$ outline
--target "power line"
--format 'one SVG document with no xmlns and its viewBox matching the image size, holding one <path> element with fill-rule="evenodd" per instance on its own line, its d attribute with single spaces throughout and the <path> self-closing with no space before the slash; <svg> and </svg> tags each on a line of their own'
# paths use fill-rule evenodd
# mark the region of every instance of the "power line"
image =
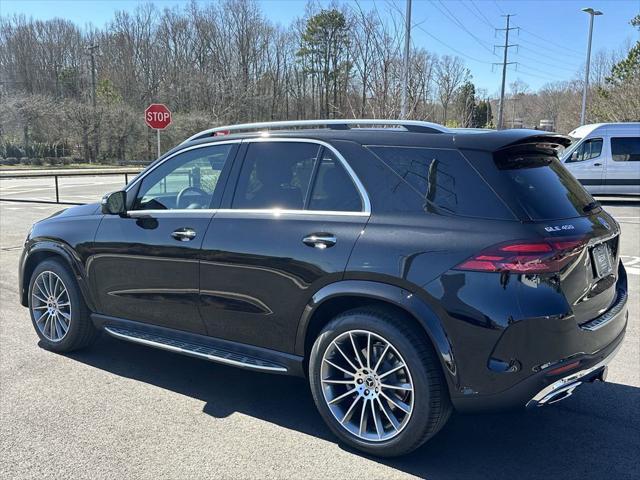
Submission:
<svg viewBox="0 0 640 480">
<path fill-rule="evenodd" d="M 441 9 L 435 2 L 430 4 L 439 10 L 444 16 L 474 39 L 481 46 L 488 51 L 493 55 L 495 54 L 488 45 L 488 43 L 484 41 L 471 32 L 446 6 L 441 0 L 437 0 L 440 4 L 446 11 L 446 12 Z"/>
<path fill-rule="evenodd" d="M 473 1 L 474 0 L 471 0 L 471 4 L 474 8 L 473 9 L 467 5 L 464 1 L 461 2 L 464 7 L 470 12 L 478 19 L 487 25 L 492 29 L 495 29 L 495 27 L 476 5 Z"/>
<path fill-rule="evenodd" d="M 526 46 L 522 47 L 528 50 L 534 54 L 543 58 L 549 61 L 553 61 L 564 65 L 568 64 L 567 58 L 575 59 L 575 55 L 571 53 L 562 53 L 564 52 L 555 53 L 555 50 L 547 50 L 551 47 L 538 44 L 529 39 L 526 39 Z M 573 65 L 577 65 L 574 62 Z"/>
<path fill-rule="evenodd" d="M 496 0 L 493 0 L 493 2 L 498 9 L 501 15 L 504 15 L 505 13 Z"/>
<path fill-rule="evenodd" d="M 549 72 L 545 71 L 535 67 L 532 67 L 527 64 L 523 64 L 522 62 L 518 62 L 519 66 L 523 67 L 526 69 L 534 71 L 545 75 L 549 75 Z M 557 79 L 558 77 L 549 76 L 548 78 L 553 78 Z"/>
<path fill-rule="evenodd" d="M 453 47 L 432 34 L 421 26 L 427 20 L 422 20 L 417 22 L 412 25 L 412 29 L 416 28 L 420 30 L 434 40 L 450 50 L 461 56 L 478 63 L 481 63 L 490 65 L 492 62 L 484 60 L 481 60 L 465 53 Z M 395 3 L 395 1 L 391 0 L 387 2 L 387 3 L 400 14 L 404 21 L 405 14 Z M 378 13 L 378 9 L 374 5 L 374 9 L 378 15 L 378 18 L 382 21 L 381 17 Z"/>
<path fill-rule="evenodd" d="M 467 54 L 455 48 L 444 42 L 429 32 L 421 26 L 417 24 L 416 28 L 417 28 L 434 40 L 459 55 L 475 62 L 485 64 L 491 65 L 493 62 L 478 59 Z"/>
<path fill-rule="evenodd" d="M 519 49 L 523 49 L 527 51 L 532 55 L 544 58 L 546 62 L 554 63 L 560 66 L 567 67 L 572 67 L 577 70 L 583 68 L 579 64 L 570 62 L 563 60 L 556 59 L 544 53 L 541 53 L 536 50 L 529 47 L 525 45 L 520 45 Z M 543 63 L 540 59 L 536 59 L 534 60 Z"/>
<path fill-rule="evenodd" d="M 487 17 L 478 6 L 473 0 L 468 0 L 471 2 L 471 6 L 484 18 L 484 22 L 492 28 L 495 29 L 496 27 Z"/>
<path fill-rule="evenodd" d="M 562 49 L 572 52 L 576 54 L 582 55 L 583 53 L 568 47 L 566 45 L 562 45 L 553 41 L 548 38 L 546 38 L 534 33 L 528 29 L 522 28 L 522 32 L 523 31 L 527 34 L 535 37 L 543 41 Z"/>
<path fill-rule="evenodd" d="M 524 75 L 529 76 L 550 82 L 556 82 L 563 81 L 559 79 L 537 74 L 527 71 L 527 67 L 521 66 L 523 65 L 519 65 L 517 66 L 521 68 L 516 69 L 516 71 L 520 72 L 522 67 L 524 69 L 522 72 Z"/>
<path fill-rule="evenodd" d="M 529 39 L 527 42 L 538 47 L 543 49 L 548 52 L 549 50 L 554 51 L 554 50 L 550 44 L 542 44 L 536 41 Z M 582 55 L 582 53 L 579 53 L 574 50 L 570 49 L 566 47 L 558 46 L 555 47 L 561 49 L 573 56 L 577 55 Z M 531 32 L 522 29 L 526 34 L 531 35 Z M 558 54 L 552 54 L 555 56 Z M 552 55 L 551 53 L 547 54 Z"/>
<path fill-rule="evenodd" d="M 516 55 L 525 59 L 531 61 L 535 62 L 539 64 L 545 65 L 552 68 L 564 70 L 575 74 L 578 69 L 574 69 L 564 66 L 559 66 L 539 60 L 535 58 L 527 56 L 524 55 L 517 51 Z"/>
</svg>

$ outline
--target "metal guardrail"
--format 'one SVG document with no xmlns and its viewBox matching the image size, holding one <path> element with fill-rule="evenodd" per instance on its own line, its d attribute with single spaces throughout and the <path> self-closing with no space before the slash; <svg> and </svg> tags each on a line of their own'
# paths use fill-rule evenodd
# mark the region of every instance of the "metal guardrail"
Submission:
<svg viewBox="0 0 640 480">
<path fill-rule="evenodd" d="M 0 201 L 31 203 L 59 204 L 70 205 L 81 205 L 81 203 L 60 201 L 59 180 L 60 177 L 93 176 L 107 176 L 124 175 L 125 185 L 129 182 L 129 175 L 137 175 L 143 169 L 136 169 L 90 170 L 92 169 L 82 170 L 79 169 L 65 172 L 52 170 L 40 172 L 29 171 L 19 172 L 21 171 L 0 172 L 0 179 L 46 178 L 53 177 L 55 184 L 55 194 L 56 200 L 24 199 L 4 198 L 0 197 Z"/>
</svg>

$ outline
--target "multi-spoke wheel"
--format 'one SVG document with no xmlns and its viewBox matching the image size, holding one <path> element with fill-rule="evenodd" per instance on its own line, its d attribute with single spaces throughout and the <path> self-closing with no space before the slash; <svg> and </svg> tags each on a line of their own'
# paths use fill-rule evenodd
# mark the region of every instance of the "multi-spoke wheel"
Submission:
<svg viewBox="0 0 640 480">
<path fill-rule="evenodd" d="M 32 274 L 29 287 L 29 302 L 31 318 L 35 328 L 44 346 L 55 351 L 66 352 L 78 349 L 89 345 L 96 337 L 97 331 L 90 319 L 88 310 L 75 279 L 64 264 L 56 260 L 50 259 L 38 264 Z"/>
<path fill-rule="evenodd" d="M 58 275 L 51 271 L 42 271 L 35 279 L 33 288 L 31 294 L 31 308 L 36 325 L 40 332 L 49 340 L 53 342 L 58 342 L 62 340 L 69 330 L 71 318 L 71 304 L 69 294 L 65 285 Z"/>
<path fill-rule="evenodd" d="M 358 449 L 381 456 L 401 455 L 415 449 L 436 433 L 448 419 L 451 409 L 446 384 L 439 362 L 427 336 L 416 328 L 409 317 L 390 314 L 387 310 L 358 309 L 343 313 L 331 321 L 320 334 L 314 343 L 309 362 L 310 384 L 317 407 L 330 428 L 345 442 Z"/>
<path fill-rule="evenodd" d="M 341 334 L 333 340 L 325 351 L 321 368 L 321 379 L 325 401 L 334 416 L 345 429 L 364 440 L 377 441 L 387 440 L 399 434 L 408 422 L 413 410 L 413 385 L 409 368 L 395 347 L 387 340 L 378 334 L 364 330 L 351 330 Z"/>
</svg>

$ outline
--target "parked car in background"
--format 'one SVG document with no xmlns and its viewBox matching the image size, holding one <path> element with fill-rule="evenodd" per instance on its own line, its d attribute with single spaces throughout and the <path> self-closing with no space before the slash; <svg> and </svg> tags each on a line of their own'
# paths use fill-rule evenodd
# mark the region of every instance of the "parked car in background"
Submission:
<svg viewBox="0 0 640 480">
<path fill-rule="evenodd" d="M 640 195 L 640 123 L 601 123 L 581 126 L 568 134 L 575 139 L 571 146 L 567 148 L 561 156 L 561 160 L 570 171 L 586 188 L 591 194 L 625 194 Z"/>
<path fill-rule="evenodd" d="M 391 456 L 407 453 L 437 434 L 453 411 L 476 411 L 541 406 L 563 400 L 582 384 L 605 379 L 606 368 L 622 342 L 627 324 L 627 278 L 619 253 L 619 225 L 558 162 L 556 148 L 570 144 L 569 137 L 532 130 L 457 132 L 440 125 L 404 120 L 320 120 L 217 127 L 193 136 L 144 170 L 122 190 L 106 195 L 102 204 L 76 206 L 35 224 L 28 236 L 20 264 L 19 298 L 28 308 L 42 346 L 65 353 L 90 345 L 100 331 L 132 342 L 252 370 L 307 377 L 318 410 L 330 429 L 346 444 L 371 454 Z"/>
</svg>

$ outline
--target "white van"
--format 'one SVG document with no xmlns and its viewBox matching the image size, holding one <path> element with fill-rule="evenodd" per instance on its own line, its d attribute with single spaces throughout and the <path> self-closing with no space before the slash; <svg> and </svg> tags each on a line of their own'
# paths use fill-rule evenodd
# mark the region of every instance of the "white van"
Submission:
<svg viewBox="0 0 640 480">
<path fill-rule="evenodd" d="M 591 194 L 625 194 L 640 195 L 640 123 L 601 123 L 581 126 L 568 134 L 575 139 L 573 143 L 565 149 L 560 158 L 563 163 L 571 172 L 585 187 Z"/>
</svg>

